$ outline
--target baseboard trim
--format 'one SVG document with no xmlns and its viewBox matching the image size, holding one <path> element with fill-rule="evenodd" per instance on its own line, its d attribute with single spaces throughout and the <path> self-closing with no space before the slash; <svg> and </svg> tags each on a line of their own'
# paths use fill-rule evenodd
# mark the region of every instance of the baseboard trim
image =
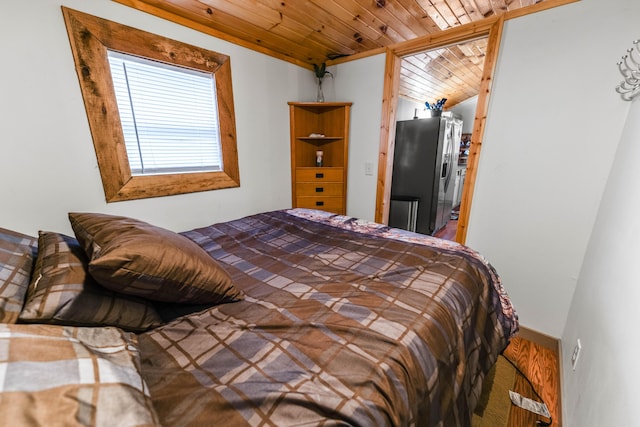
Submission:
<svg viewBox="0 0 640 427">
<path fill-rule="evenodd" d="M 542 346 L 556 352 L 556 354 L 560 355 L 560 340 L 558 339 L 526 327 L 520 325 L 518 336 Z"/>
</svg>

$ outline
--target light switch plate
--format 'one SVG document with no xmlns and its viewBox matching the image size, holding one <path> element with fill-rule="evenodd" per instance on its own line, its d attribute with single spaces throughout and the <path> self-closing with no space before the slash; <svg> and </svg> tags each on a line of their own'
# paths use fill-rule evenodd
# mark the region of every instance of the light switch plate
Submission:
<svg viewBox="0 0 640 427">
<path fill-rule="evenodd" d="M 374 175 L 373 174 L 373 163 L 371 162 L 365 162 L 365 175 L 370 176 Z"/>
</svg>

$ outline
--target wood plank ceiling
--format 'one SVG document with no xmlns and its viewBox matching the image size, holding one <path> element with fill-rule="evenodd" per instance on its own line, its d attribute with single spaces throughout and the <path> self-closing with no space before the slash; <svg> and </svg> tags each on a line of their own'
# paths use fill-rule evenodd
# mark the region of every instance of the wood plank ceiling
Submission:
<svg viewBox="0 0 640 427">
<path fill-rule="evenodd" d="M 541 0 L 114 0 L 119 2 L 198 29 L 205 29 L 211 34 L 306 67 L 348 56 L 382 51 L 387 46 L 545 1 Z M 401 67 L 400 96 L 422 103 L 426 101 L 432 102 L 443 97 L 448 99 L 445 107 L 450 107 L 478 94 L 487 42 L 483 39 L 419 54 L 403 59 Z"/>
</svg>

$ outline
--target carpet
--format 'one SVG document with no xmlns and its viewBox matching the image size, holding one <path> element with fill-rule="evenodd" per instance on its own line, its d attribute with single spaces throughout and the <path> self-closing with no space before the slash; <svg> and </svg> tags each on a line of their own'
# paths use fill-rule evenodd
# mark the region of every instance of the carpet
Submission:
<svg viewBox="0 0 640 427">
<path fill-rule="evenodd" d="M 508 423 L 511 402 L 508 391 L 513 389 L 515 381 L 516 371 L 514 367 L 500 354 L 495 365 L 489 372 L 485 378 L 480 398 L 472 419 L 472 427 L 506 427 Z"/>
</svg>

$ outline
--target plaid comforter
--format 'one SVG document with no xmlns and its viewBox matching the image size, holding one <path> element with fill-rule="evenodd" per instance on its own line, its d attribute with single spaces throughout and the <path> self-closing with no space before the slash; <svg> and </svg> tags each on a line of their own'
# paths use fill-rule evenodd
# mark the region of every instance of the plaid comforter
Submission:
<svg viewBox="0 0 640 427">
<path fill-rule="evenodd" d="M 369 426 L 469 426 L 484 376 L 517 328 L 517 317 L 495 271 L 482 257 L 463 246 L 345 217 L 303 210 L 264 213 L 183 233 L 200 245 L 230 273 L 236 286 L 246 293 L 245 301 L 222 305 L 179 318 L 166 325 L 139 336 L 142 371 L 161 423 L 167 426 L 199 425 L 241 426 L 340 425 Z"/>
</svg>

